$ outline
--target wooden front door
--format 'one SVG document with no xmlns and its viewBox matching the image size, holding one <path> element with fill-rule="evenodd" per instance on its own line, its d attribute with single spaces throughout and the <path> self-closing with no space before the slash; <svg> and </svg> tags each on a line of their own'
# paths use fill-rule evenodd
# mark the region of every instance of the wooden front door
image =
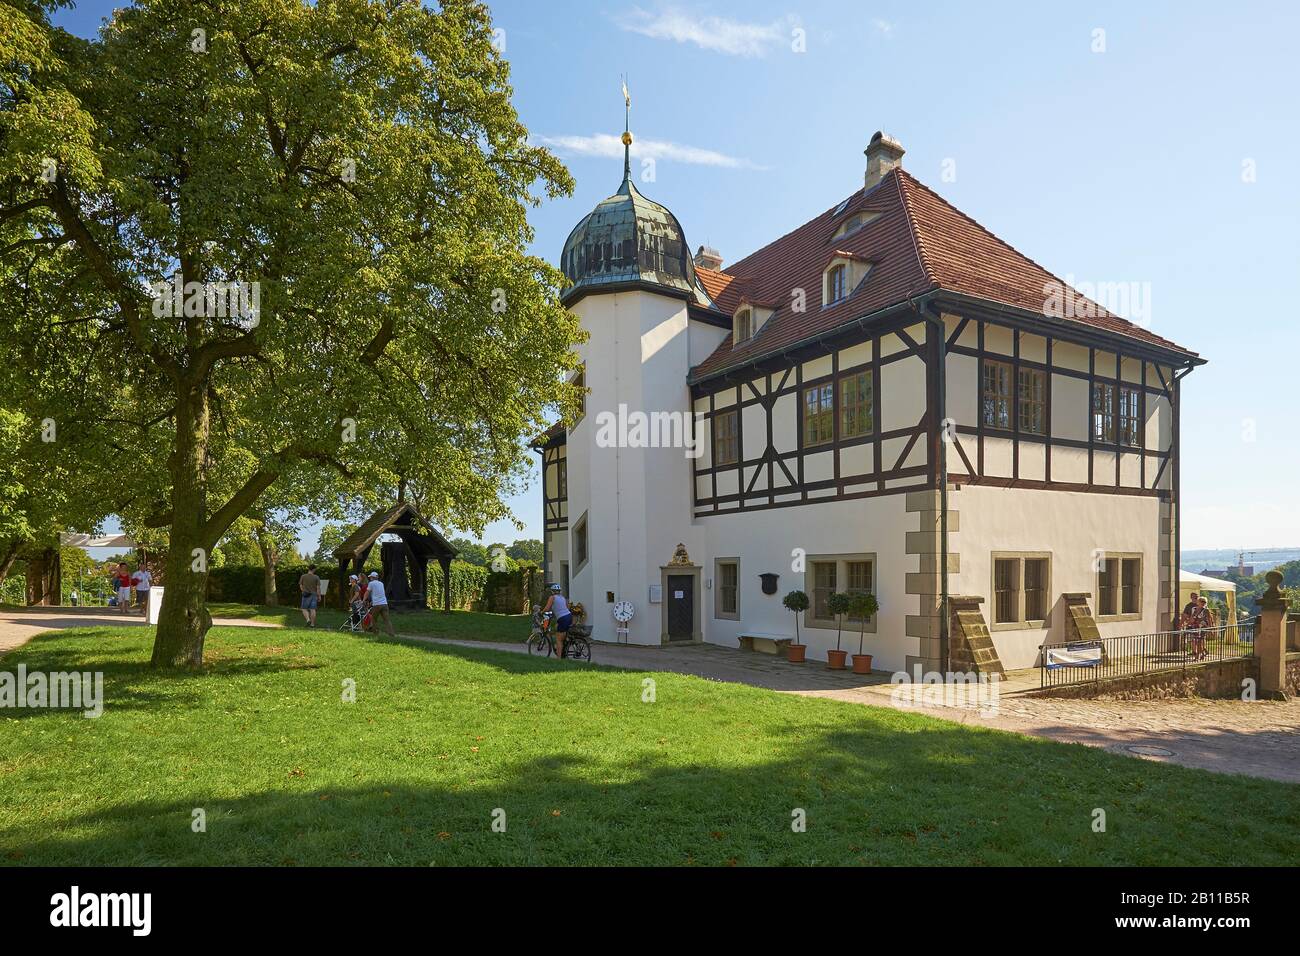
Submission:
<svg viewBox="0 0 1300 956">
<path fill-rule="evenodd" d="M 694 636 L 694 606 L 695 598 L 694 589 L 696 580 L 694 575 L 671 575 L 667 575 L 668 635 L 670 641 L 691 640 Z"/>
</svg>

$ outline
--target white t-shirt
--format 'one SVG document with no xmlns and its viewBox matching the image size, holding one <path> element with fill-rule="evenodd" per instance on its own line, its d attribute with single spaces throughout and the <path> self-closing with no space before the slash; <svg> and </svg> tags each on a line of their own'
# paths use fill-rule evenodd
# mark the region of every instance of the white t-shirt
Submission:
<svg viewBox="0 0 1300 956">
<path fill-rule="evenodd" d="M 148 591 L 151 587 L 151 572 L 142 569 L 135 572 L 130 576 L 135 585 L 137 591 Z"/>
<path fill-rule="evenodd" d="M 383 583 L 377 579 L 369 581 L 367 588 L 372 606 L 387 606 L 386 594 Z"/>
</svg>

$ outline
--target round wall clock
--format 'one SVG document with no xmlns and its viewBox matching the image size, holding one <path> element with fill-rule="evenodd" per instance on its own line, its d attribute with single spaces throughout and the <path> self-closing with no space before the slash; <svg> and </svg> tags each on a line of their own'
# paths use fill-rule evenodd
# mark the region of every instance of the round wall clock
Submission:
<svg viewBox="0 0 1300 956">
<path fill-rule="evenodd" d="M 631 601 L 620 601 L 614 605 L 612 612 L 614 619 L 620 623 L 627 623 L 632 619 L 635 609 Z"/>
</svg>

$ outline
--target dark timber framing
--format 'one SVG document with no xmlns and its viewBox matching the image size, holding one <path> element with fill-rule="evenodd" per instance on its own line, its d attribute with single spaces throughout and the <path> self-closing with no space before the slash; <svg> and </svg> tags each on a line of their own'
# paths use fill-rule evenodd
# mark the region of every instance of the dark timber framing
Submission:
<svg viewBox="0 0 1300 956">
<path fill-rule="evenodd" d="M 938 486 L 943 439 L 939 407 L 938 340 L 929 333 L 919 344 L 907 330 L 925 321 L 919 309 L 884 314 L 874 322 L 861 322 L 747 365 L 691 381 L 693 401 L 707 400 L 706 419 L 733 409 L 737 414 L 740 455 L 735 464 L 695 466 L 693 492 L 694 514 L 702 516 L 894 494 Z M 1203 359 L 1122 335 L 943 293 L 929 301 L 927 311 L 958 316 L 958 322 L 943 343 L 943 353 L 977 358 L 974 424 L 955 425 L 953 447 L 967 473 L 949 475 L 950 482 L 1176 499 L 1177 491 L 1170 464 L 1177 454 L 1178 411 L 1174 378 L 1203 363 Z M 881 378 L 881 367 L 911 357 L 921 357 L 927 369 L 926 412 L 916 425 L 881 431 L 882 410 L 890 400 Z M 867 435 L 848 439 L 841 437 L 840 379 L 868 368 L 872 372 L 873 430 Z M 984 423 L 982 395 L 984 362 L 992 359 L 1010 365 L 1011 427 L 998 429 Z M 834 440 L 806 448 L 803 390 L 827 383 L 834 384 Z M 1076 411 L 1084 425 L 1085 440 L 1053 433 L 1057 377 L 1086 382 L 1084 405 Z M 1044 371 L 1046 382 L 1042 434 L 1020 428 L 1020 369 Z M 1094 384 L 1116 385 L 1115 441 L 1094 436 L 1091 405 Z M 778 399 L 792 394 L 796 404 L 796 434 L 793 450 L 777 452 L 774 440 L 773 409 Z M 1148 448 L 1146 422 L 1151 400 L 1162 396 L 1169 402 L 1171 438 L 1168 449 Z M 1053 479 L 1053 450 L 1061 447 L 1087 451 L 1087 481 Z M 1118 400 L 1120 386 L 1139 393 L 1138 445 L 1123 445 Z M 762 408 L 767 439 L 761 456 L 744 458 L 745 409 Z M 986 465 L 986 441 L 1011 442 L 1011 476 L 989 474 Z M 871 445 L 871 470 L 861 474 L 845 474 L 840 456 L 844 448 Z M 834 455 L 831 478 L 805 481 L 805 459 L 827 451 Z M 870 362 L 844 371 L 839 364 L 839 351 L 868 341 L 873 346 Z M 1063 342 L 1088 350 L 1088 371 L 1065 366 L 1054 353 Z M 1023 444 L 1043 447 L 1042 478 L 1023 478 Z M 1010 331 L 1011 354 L 989 350 L 984 332 L 992 326 Z M 831 372 L 804 380 L 804 362 L 830 355 Z M 1026 334 L 1044 339 L 1042 362 L 1025 357 L 1021 345 Z M 889 463 L 882 459 L 882 444 L 898 438 L 907 438 L 902 454 Z M 1113 480 L 1100 480 L 1096 468 L 1102 455 L 1114 457 Z M 717 478 L 728 471 L 736 472 L 736 491 L 720 495 Z M 903 467 L 917 442 L 925 438 L 925 463 Z M 1138 484 L 1123 484 L 1126 455 L 1136 465 Z M 904 347 L 882 359 L 881 344 L 894 336 Z M 976 348 L 959 344 L 972 322 L 976 328 Z M 1139 362 L 1140 371 L 1133 380 L 1124 378 L 1125 362 Z M 1113 355 L 1113 368 L 1097 368 L 1099 351 Z M 731 402 L 720 408 L 718 397 L 729 393 Z M 765 471 L 766 488 L 756 487 Z"/>
</svg>

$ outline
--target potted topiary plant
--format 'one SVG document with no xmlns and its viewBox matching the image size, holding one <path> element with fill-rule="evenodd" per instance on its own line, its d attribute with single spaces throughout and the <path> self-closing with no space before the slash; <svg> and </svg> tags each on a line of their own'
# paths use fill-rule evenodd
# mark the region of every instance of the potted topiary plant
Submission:
<svg viewBox="0 0 1300 956">
<path fill-rule="evenodd" d="M 787 647 L 787 658 L 789 662 L 800 663 L 805 661 L 806 647 L 800 642 L 799 633 L 799 615 L 810 607 L 809 597 L 803 591 L 795 590 L 788 593 L 783 599 L 783 605 L 795 614 L 796 636 L 794 642 Z"/>
<path fill-rule="evenodd" d="M 853 655 L 852 672 L 856 674 L 869 674 L 872 669 L 872 655 L 863 653 L 864 645 L 865 626 L 868 619 L 876 614 L 879 609 L 878 601 L 874 594 L 867 592 L 859 592 L 849 595 L 850 601 L 849 613 L 858 618 L 860 622 L 860 632 L 859 653 Z"/>
<path fill-rule="evenodd" d="M 828 650 L 828 669 L 844 669 L 847 652 L 840 649 L 842 630 L 843 616 L 851 610 L 852 604 L 852 596 L 846 593 L 837 592 L 830 595 L 827 602 L 828 611 L 837 618 L 837 642 L 835 650 Z"/>
</svg>

